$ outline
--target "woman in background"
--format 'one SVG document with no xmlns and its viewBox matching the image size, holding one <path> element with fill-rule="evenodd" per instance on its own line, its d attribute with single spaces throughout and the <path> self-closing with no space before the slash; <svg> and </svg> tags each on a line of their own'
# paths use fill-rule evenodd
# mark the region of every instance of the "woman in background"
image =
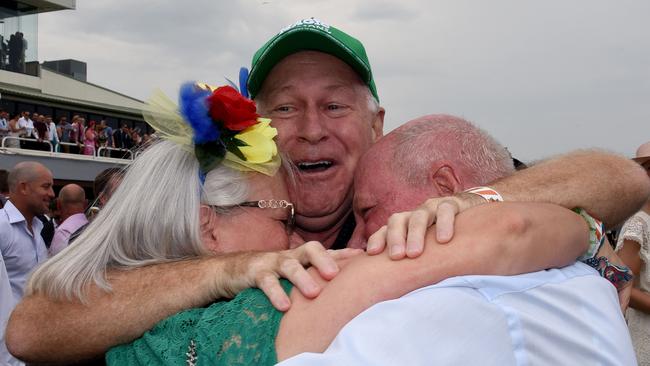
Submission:
<svg viewBox="0 0 650 366">
<path fill-rule="evenodd" d="M 90 120 L 86 129 L 84 136 L 84 148 L 83 155 L 94 155 L 96 146 L 97 134 L 95 130 L 95 120 Z"/>
<path fill-rule="evenodd" d="M 620 257 L 631 269 L 637 276 L 635 280 L 630 300 L 630 305 L 626 313 L 629 328 L 636 352 L 639 365 L 650 365 L 650 273 L 647 266 L 650 261 L 650 199 L 638 213 L 631 217 L 624 225 L 618 238 L 616 249 Z M 639 147 L 634 160 L 640 163 L 650 175 L 650 141 Z"/>
</svg>

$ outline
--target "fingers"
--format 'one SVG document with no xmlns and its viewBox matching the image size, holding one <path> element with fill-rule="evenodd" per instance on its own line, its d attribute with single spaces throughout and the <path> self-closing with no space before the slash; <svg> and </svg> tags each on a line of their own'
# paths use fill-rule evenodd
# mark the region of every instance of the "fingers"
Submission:
<svg viewBox="0 0 650 366">
<path fill-rule="evenodd" d="M 300 250 L 300 262 L 303 266 L 309 264 L 317 269 L 322 277 L 328 280 L 332 279 L 338 272 L 339 268 L 334 258 L 330 254 L 319 242 L 313 241 L 306 243 L 301 247 L 296 250 Z"/>
<path fill-rule="evenodd" d="M 453 201 L 444 201 L 439 204 L 437 212 L 436 223 L 436 238 L 439 243 L 447 243 L 452 239 L 454 231 L 454 224 L 455 218 L 459 211 L 458 205 Z"/>
<path fill-rule="evenodd" d="M 282 311 L 287 311 L 290 307 L 291 304 L 288 296 L 285 292 L 277 278 L 270 273 L 266 274 L 268 275 L 261 276 L 256 282 L 257 287 L 261 289 L 269 299 L 272 304 L 277 310 Z"/>
<path fill-rule="evenodd" d="M 346 249 L 335 250 L 331 250 L 331 249 L 327 251 L 330 257 L 335 261 L 343 260 L 351 258 L 360 254 L 364 252 L 363 249 L 353 248 L 344 248 Z"/>
<path fill-rule="evenodd" d="M 386 242 L 389 252 L 389 258 L 396 260 L 404 258 L 406 250 L 406 235 L 408 219 L 410 216 L 410 212 L 400 213 L 394 214 L 389 218 L 387 226 Z"/>
<path fill-rule="evenodd" d="M 407 224 L 406 255 L 410 258 L 415 258 L 422 254 L 424 247 L 424 241 L 427 229 L 430 225 L 431 217 L 432 215 L 426 209 L 418 209 L 413 211 Z"/>
<path fill-rule="evenodd" d="M 367 246 L 366 251 L 369 255 L 374 255 L 382 253 L 384 251 L 386 244 L 387 227 L 388 226 L 384 225 L 377 231 L 368 238 Z"/>
<path fill-rule="evenodd" d="M 295 258 L 287 257 L 281 255 L 281 261 L 278 272 L 279 277 L 285 278 L 291 282 L 307 298 L 314 298 L 320 293 L 321 288 L 303 266 L 301 262 Z M 336 271 L 338 271 L 338 267 L 336 267 Z"/>
</svg>

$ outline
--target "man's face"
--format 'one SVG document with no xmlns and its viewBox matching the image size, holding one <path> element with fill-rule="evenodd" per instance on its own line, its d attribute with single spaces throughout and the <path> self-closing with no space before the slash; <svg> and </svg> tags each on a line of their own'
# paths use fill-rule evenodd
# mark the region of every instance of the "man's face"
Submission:
<svg viewBox="0 0 650 366">
<path fill-rule="evenodd" d="M 297 203 L 297 224 L 305 230 L 315 232 L 326 230 L 341 220 L 349 212 L 352 196 L 352 184 L 354 172 L 360 157 L 382 133 L 383 121 L 383 109 L 375 113 L 369 110 L 367 88 L 352 69 L 342 61 L 330 55 L 312 51 L 303 51 L 287 57 L 275 66 L 266 79 L 260 92 L 260 114 L 273 120 L 273 124 L 278 130 L 278 140 L 280 148 L 298 168 L 296 187 L 290 187 L 291 199 Z"/>
<path fill-rule="evenodd" d="M 354 210 L 357 226 L 349 244 L 358 247 L 380 228 L 387 223 L 389 217 L 394 213 L 412 210 L 429 198 L 435 197 L 436 191 L 423 186 L 419 188 L 403 181 L 391 167 L 392 155 L 392 149 L 380 149 L 372 148 L 360 161 L 355 178 L 354 186 L 355 190 L 354 203 Z"/>
<path fill-rule="evenodd" d="M 25 183 L 25 188 L 23 192 L 26 196 L 28 208 L 33 215 L 48 213 L 49 209 L 49 205 L 52 199 L 55 197 L 53 189 L 53 178 L 51 173 L 46 168 L 39 168 L 35 179 Z"/>
</svg>

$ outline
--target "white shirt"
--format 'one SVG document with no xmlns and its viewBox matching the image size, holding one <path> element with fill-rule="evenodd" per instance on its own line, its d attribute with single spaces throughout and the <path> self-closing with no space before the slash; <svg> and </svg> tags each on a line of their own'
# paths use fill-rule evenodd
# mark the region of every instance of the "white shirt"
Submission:
<svg viewBox="0 0 650 366">
<path fill-rule="evenodd" d="M 25 133 L 27 137 L 32 137 L 34 129 L 34 125 L 32 120 L 30 118 L 20 117 L 18 121 L 18 126 L 21 128 L 26 128 L 26 132 Z"/>
<path fill-rule="evenodd" d="M 56 126 L 54 122 L 50 122 L 48 126 L 48 140 L 58 142 L 58 137 L 56 129 Z"/>
<path fill-rule="evenodd" d="M 359 315 L 344 327 L 324 354 L 305 353 L 282 362 L 281 366 L 300 365 L 485 365 L 637 365 L 624 318 L 621 313 L 616 292 L 613 286 L 598 276 L 594 270 L 580 262 L 568 267 L 515 276 L 464 276 L 452 278 L 435 285 L 419 289 L 398 299 L 377 304 Z"/>
<path fill-rule="evenodd" d="M 6 347 L 5 338 L 5 331 L 7 323 L 11 313 L 17 302 L 12 293 L 11 287 L 4 262 L 0 250 L 0 365 L 9 365 L 13 366 L 24 365 L 23 363 L 11 356 Z"/>
<path fill-rule="evenodd" d="M 36 266 L 48 258 L 47 250 L 43 239 L 40 234 L 43 227 L 42 221 L 35 217 L 32 220 L 32 232 L 28 231 L 27 223 L 24 217 L 9 199 L 0 211 L 0 247 L 14 296 L 18 300 L 22 298 L 25 284 L 29 275 Z"/>
</svg>

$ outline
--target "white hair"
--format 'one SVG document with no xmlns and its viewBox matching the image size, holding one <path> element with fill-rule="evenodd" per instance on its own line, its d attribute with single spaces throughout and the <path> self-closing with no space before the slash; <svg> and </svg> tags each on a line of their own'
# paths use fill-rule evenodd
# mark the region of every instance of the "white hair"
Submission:
<svg viewBox="0 0 650 366">
<path fill-rule="evenodd" d="M 472 185 L 484 185 L 515 172 L 511 156 L 505 148 L 486 132 L 467 121 L 457 117 L 446 115 L 429 115 L 421 118 L 395 130 L 390 134 L 395 136 L 393 167 L 404 173 L 399 176 L 403 176 L 407 182 L 414 185 L 427 183 L 427 174 L 431 163 L 437 160 L 449 160 L 457 163 L 464 171 L 470 179 Z"/>
<path fill-rule="evenodd" d="M 199 226 L 200 202 L 220 206 L 230 206 L 243 202 L 248 194 L 248 186 L 242 173 L 221 165 L 208 173 L 203 188 L 199 176 L 199 165 L 193 153 L 170 141 L 160 140 L 151 143 L 149 147 L 133 161 L 111 199 L 79 237 L 63 251 L 44 263 L 31 277 L 26 293 L 40 292 L 51 298 L 85 299 L 85 292 L 92 283 L 109 292 L 110 286 L 106 279 L 106 269 L 136 267 L 199 256 L 206 253 L 201 241 Z"/>
</svg>

